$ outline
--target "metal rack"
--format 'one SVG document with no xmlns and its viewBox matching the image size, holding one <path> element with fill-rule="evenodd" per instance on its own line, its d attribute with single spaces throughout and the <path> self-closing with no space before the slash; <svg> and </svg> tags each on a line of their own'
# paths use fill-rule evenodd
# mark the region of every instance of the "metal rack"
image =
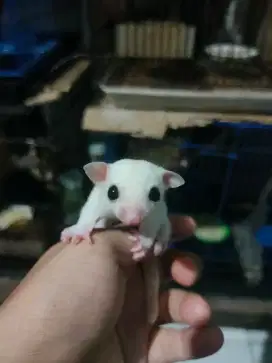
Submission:
<svg viewBox="0 0 272 363">
<path fill-rule="evenodd" d="M 248 112 L 271 112 L 272 80 L 272 45 L 270 33 L 272 14 L 271 0 L 222 0 L 217 2 L 209 0 L 191 2 L 187 0 L 170 2 L 163 0 L 155 3 L 151 1 L 145 3 L 136 0 L 115 2 L 114 8 L 108 3 L 82 1 L 89 16 L 85 15 L 85 43 L 91 55 L 96 73 L 99 86 L 118 105 L 128 108 L 149 109 Z"/>
</svg>

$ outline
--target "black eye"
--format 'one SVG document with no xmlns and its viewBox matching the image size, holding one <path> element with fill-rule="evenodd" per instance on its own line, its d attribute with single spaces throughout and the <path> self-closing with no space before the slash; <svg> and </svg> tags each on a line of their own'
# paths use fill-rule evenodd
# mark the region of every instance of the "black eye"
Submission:
<svg viewBox="0 0 272 363">
<path fill-rule="evenodd" d="M 159 201 L 161 196 L 160 193 L 159 189 L 156 187 L 152 187 L 150 190 L 148 197 L 150 201 L 156 202 Z"/>
<path fill-rule="evenodd" d="M 119 195 L 119 191 L 117 187 L 118 186 L 112 185 L 113 186 L 109 187 L 108 192 L 108 196 L 109 200 L 114 201 L 118 199 Z"/>
</svg>

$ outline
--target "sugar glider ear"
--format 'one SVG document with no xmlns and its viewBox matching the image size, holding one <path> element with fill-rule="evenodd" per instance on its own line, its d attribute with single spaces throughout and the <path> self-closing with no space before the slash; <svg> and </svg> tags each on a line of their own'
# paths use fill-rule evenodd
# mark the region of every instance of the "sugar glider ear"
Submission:
<svg viewBox="0 0 272 363">
<path fill-rule="evenodd" d="M 83 167 L 83 168 L 86 174 L 93 183 L 101 182 L 105 180 L 107 176 L 108 166 L 108 164 L 103 162 L 92 162 L 87 164 Z"/>
<path fill-rule="evenodd" d="M 184 185 L 185 181 L 184 180 L 180 175 L 176 173 L 171 171 L 165 170 L 163 174 L 163 181 L 164 183 L 167 188 L 177 188 L 183 185 Z"/>
</svg>

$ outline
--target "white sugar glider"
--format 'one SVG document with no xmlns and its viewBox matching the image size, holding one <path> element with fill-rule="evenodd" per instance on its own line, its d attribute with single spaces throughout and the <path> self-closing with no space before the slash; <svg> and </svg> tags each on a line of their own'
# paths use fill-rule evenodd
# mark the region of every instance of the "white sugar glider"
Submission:
<svg viewBox="0 0 272 363">
<path fill-rule="evenodd" d="M 90 240 L 90 233 L 96 228 L 106 228 L 110 221 L 120 222 L 125 226 L 137 228 L 137 232 L 134 236 L 135 241 L 131 250 L 133 259 L 138 262 L 143 260 L 143 268 L 146 287 L 148 316 L 148 321 L 152 324 L 156 320 L 158 312 L 158 296 L 160 279 L 156 256 L 158 256 L 168 247 L 171 231 L 165 200 L 165 191 L 170 188 L 177 188 L 184 184 L 183 178 L 179 175 L 145 160 L 122 159 L 110 164 L 102 162 L 92 162 L 84 166 L 84 170 L 89 178 L 95 185 L 80 213 L 79 219 L 76 224 L 65 229 L 61 235 L 61 240 L 65 242 L 78 243 L 82 240 Z M 145 260 L 146 255 L 151 253 L 151 257 Z"/>
</svg>

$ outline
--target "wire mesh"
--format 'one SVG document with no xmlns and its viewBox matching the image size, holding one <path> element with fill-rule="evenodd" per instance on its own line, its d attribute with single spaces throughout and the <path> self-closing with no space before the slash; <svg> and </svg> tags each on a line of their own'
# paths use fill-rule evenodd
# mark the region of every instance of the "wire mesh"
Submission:
<svg viewBox="0 0 272 363">
<path fill-rule="evenodd" d="M 195 162 L 190 162 L 191 168 L 196 169 L 194 174 L 189 168 L 187 178 L 191 187 L 184 193 L 186 197 L 183 202 L 190 204 L 196 193 L 193 188 L 200 189 L 204 186 L 204 193 L 206 199 L 199 201 L 199 194 L 197 194 L 198 202 L 205 205 L 204 209 L 191 211 L 193 213 L 207 213 L 212 214 L 220 221 L 230 226 L 232 237 L 240 258 L 240 263 L 247 281 L 255 285 L 262 281 L 265 268 L 271 266 L 272 203 L 271 196 L 272 184 L 271 180 L 272 162 L 272 150 L 270 141 L 272 130 L 272 126 L 266 126 L 255 123 L 235 124 L 226 124 L 218 122 L 214 124 L 221 129 L 222 134 L 216 137 L 212 143 L 208 144 L 194 143 L 195 139 L 182 145 L 182 149 L 195 150 L 193 156 Z M 213 209 L 207 207 L 207 201 L 213 200 L 214 186 L 213 179 L 219 181 L 220 192 L 217 196 L 216 209 L 213 203 Z M 204 169 L 195 166 L 198 159 L 198 164 L 204 163 Z M 206 158 L 213 158 L 215 162 L 210 165 Z M 212 185 L 211 190 L 207 189 L 206 185 Z M 227 137 L 221 137 L 227 133 Z M 196 175 L 192 179 L 192 174 Z"/>
</svg>

